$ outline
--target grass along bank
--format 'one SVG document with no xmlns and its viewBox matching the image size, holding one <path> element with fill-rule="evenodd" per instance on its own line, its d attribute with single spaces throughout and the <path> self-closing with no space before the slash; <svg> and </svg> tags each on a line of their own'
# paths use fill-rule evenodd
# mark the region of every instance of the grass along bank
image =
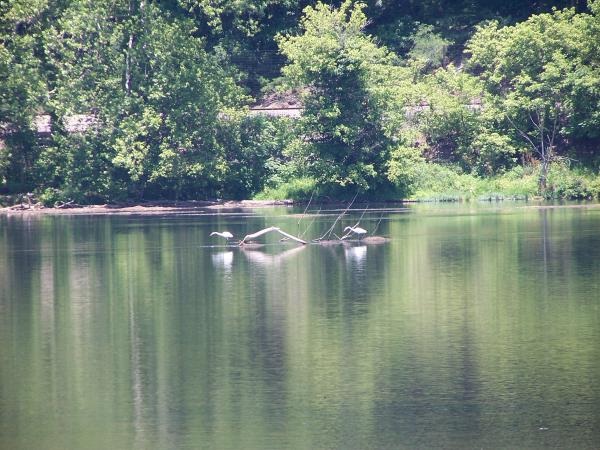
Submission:
<svg viewBox="0 0 600 450">
<path fill-rule="evenodd" d="M 538 184 L 539 180 L 539 168 L 534 166 L 516 167 L 500 175 L 489 177 L 483 177 L 473 174 L 463 173 L 455 167 L 432 163 L 423 163 L 414 173 L 408 186 L 403 189 L 398 188 L 395 193 L 386 193 L 383 198 L 375 194 L 368 196 L 378 200 L 402 200 L 426 202 L 448 201 L 495 200 L 524 200 L 536 197 L 571 200 L 582 199 L 600 199 L 600 175 L 588 169 L 578 168 L 571 168 L 564 164 L 556 163 L 550 167 L 546 192 L 540 192 Z M 289 199 L 299 201 L 307 201 L 313 194 L 317 197 L 328 196 L 318 185 L 315 180 L 308 177 L 290 179 L 268 187 L 254 197 L 258 200 L 278 200 Z"/>
</svg>

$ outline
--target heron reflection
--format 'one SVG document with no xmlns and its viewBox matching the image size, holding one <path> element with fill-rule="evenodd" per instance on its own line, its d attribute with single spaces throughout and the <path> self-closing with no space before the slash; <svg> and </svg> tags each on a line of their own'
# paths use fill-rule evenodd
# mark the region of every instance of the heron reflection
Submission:
<svg viewBox="0 0 600 450">
<path fill-rule="evenodd" d="M 351 264 L 355 264 L 361 267 L 365 263 L 367 254 L 367 245 L 359 245 L 357 246 L 346 246 L 344 249 L 344 254 L 347 262 Z"/>
<path fill-rule="evenodd" d="M 228 272 L 230 272 L 232 268 L 234 255 L 234 251 L 227 251 L 223 252 L 213 253 L 211 256 L 212 262 L 214 267 L 219 269 L 223 269 Z"/>
</svg>

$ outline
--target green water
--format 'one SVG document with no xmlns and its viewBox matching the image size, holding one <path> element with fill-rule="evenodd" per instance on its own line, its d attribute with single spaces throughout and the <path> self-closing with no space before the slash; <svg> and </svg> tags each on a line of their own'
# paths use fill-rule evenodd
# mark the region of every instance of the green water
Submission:
<svg viewBox="0 0 600 450">
<path fill-rule="evenodd" d="M 298 246 L 268 236 L 266 247 L 242 251 L 208 236 L 210 231 L 227 229 L 238 236 L 275 224 L 293 233 L 315 237 L 331 225 L 337 212 L 304 218 L 298 229 L 297 209 L 240 210 L 231 215 L 197 214 L 162 216 L 0 216 L 0 449 L 275 449 L 460 448 L 473 449 L 600 449 L 600 209 L 529 209 L 512 205 L 502 208 L 458 205 L 367 213 L 360 224 L 392 239 L 384 245 Z M 363 212 L 357 210 L 341 224 L 353 225 Z"/>
</svg>

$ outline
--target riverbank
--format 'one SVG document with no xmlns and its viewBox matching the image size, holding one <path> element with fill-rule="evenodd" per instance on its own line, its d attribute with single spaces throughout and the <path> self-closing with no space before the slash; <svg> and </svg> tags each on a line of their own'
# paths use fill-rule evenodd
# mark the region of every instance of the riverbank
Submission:
<svg viewBox="0 0 600 450">
<path fill-rule="evenodd" d="M 295 202 L 291 200 L 243 200 L 241 201 L 167 201 L 124 203 L 93 205 L 69 205 L 65 207 L 44 207 L 44 205 L 23 203 L 7 207 L 0 208 L 0 213 L 11 214 L 42 215 L 42 214 L 87 215 L 126 214 L 159 214 L 180 213 L 208 210 L 228 210 L 244 208 L 255 208 L 279 206 L 292 206 Z"/>
<path fill-rule="evenodd" d="M 169 201 L 111 204 L 93 205 L 79 205 L 75 207 L 64 208 L 42 207 L 28 207 L 28 205 L 7 207 L 0 208 L 0 214 L 29 216 L 46 215 L 156 215 L 206 213 L 230 213 L 239 210 L 284 206 L 289 207 L 307 205 L 306 201 L 282 200 L 243 200 L 239 201 Z M 443 203 L 454 204 L 459 203 L 467 205 L 475 203 L 483 205 L 488 204 L 504 205 L 506 207 L 520 208 L 535 209 L 554 209 L 565 208 L 588 209 L 600 209 L 600 203 L 596 202 L 558 204 L 539 198 L 527 200 L 502 200 L 456 201 L 434 202 L 407 200 L 382 202 L 378 204 L 374 203 L 355 202 L 352 209 L 374 208 L 379 210 L 388 208 L 381 208 L 381 204 L 387 205 L 391 208 L 395 205 L 407 205 Z M 330 202 L 327 205 L 343 208 L 347 206 L 348 202 Z"/>
<path fill-rule="evenodd" d="M 403 202 L 447 202 L 537 200 L 541 199 L 552 200 L 587 200 L 600 199 L 600 174 L 590 169 L 581 168 L 570 168 L 563 164 L 556 163 L 551 165 L 546 181 L 546 188 L 543 193 L 540 188 L 540 178 L 539 167 L 531 166 L 524 167 L 518 166 L 506 172 L 492 176 L 482 176 L 470 173 L 465 173 L 458 168 L 442 164 L 421 162 L 410 168 L 405 182 L 394 190 L 366 193 L 372 197 L 378 197 L 380 201 L 393 200 L 401 197 Z M 314 178 L 299 177 L 283 181 L 276 185 L 266 188 L 256 195 L 256 199 L 284 199 L 307 200 L 315 195 L 321 197 L 326 194 L 336 197 L 335 193 L 326 193 Z"/>
</svg>

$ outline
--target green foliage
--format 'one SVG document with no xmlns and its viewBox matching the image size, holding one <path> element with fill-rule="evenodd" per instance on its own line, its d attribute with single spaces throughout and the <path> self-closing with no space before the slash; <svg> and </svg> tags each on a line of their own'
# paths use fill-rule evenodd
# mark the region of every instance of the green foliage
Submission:
<svg viewBox="0 0 600 450">
<path fill-rule="evenodd" d="M 588 188 L 590 195 L 590 197 L 596 199 L 600 199 L 600 174 L 598 174 L 588 182 Z"/>
<path fill-rule="evenodd" d="M 328 190 L 357 190 L 363 192 L 377 187 L 384 179 L 383 174 L 388 152 L 388 145 L 382 124 L 382 111 L 377 96 L 377 89 L 391 81 L 393 57 L 385 48 L 378 47 L 372 38 L 363 32 L 367 19 L 364 13 L 364 4 L 345 1 L 338 10 L 321 3 L 306 9 L 301 24 L 302 34 L 295 36 L 280 36 L 278 40 L 282 53 L 289 59 L 289 64 L 283 68 L 283 73 L 290 85 L 304 88 L 303 98 L 305 109 L 302 120 L 302 135 L 306 145 L 300 145 L 307 173 Z"/>
<path fill-rule="evenodd" d="M 498 112 L 484 91 L 483 83 L 475 77 L 449 66 L 446 70 L 439 70 L 421 77 L 407 89 L 412 90 L 413 103 L 408 109 L 408 120 L 400 127 L 405 135 L 408 128 L 416 136 L 412 139 L 419 144 L 427 160 L 457 164 L 465 171 L 489 176 L 503 171 L 513 166 L 520 151 L 517 145 L 505 134 L 499 133 L 497 123 Z"/>
<path fill-rule="evenodd" d="M 419 177 L 423 164 L 426 164 L 418 147 L 402 145 L 391 151 L 391 158 L 388 167 L 388 178 L 398 186 L 403 192 L 407 192 L 409 188 Z"/>
<path fill-rule="evenodd" d="M 511 170 L 499 176 L 492 178 L 490 191 L 500 192 L 505 196 L 517 198 L 527 198 L 539 195 L 538 186 L 539 172 L 533 167 L 516 166 Z"/>
<path fill-rule="evenodd" d="M 467 52 L 471 54 L 469 66 L 485 84 L 489 97 L 505 121 L 504 128 L 516 141 L 520 139 L 542 162 L 540 184 L 541 190 L 545 188 L 549 166 L 559 151 L 568 145 L 569 139 L 583 138 L 597 138 L 600 127 L 600 65 L 600 54 L 596 44 L 600 39 L 599 16 L 587 14 L 576 14 L 573 9 L 532 16 L 526 21 L 510 27 L 501 27 L 495 22 L 480 28 L 467 45 Z"/>
<path fill-rule="evenodd" d="M 278 76 L 283 59 L 278 53 L 274 38 L 277 33 L 295 29 L 302 10 L 309 1 L 305 0 L 247 0 L 241 1 L 219 0 L 176 0 L 176 4 L 183 9 L 185 15 L 192 17 L 200 33 L 206 38 L 207 44 L 224 66 L 235 68 L 237 77 L 255 96 L 270 79 Z"/>
<path fill-rule="evenodd" d="M 424 163 L 420 163 L 417 171 L 418 175 L 411 186 L 411 194 L 409 198 L 420 200 L 428 200 L 443 201 L 469 199 L 476 197 L 478 193 L 481 179 L 475 176 L 461 173 L 459 169 L 433 163 Z"/>
<path fill-rule="evenodd" d="M 318 196 L 321 194 L 316 180 L 308 177 L 303 177 L 290 180 L 274 186 L 268 187 L 254 197 L 258 200 L 284 200 L 289 199 L 301 201 L 304 200 L 308 200 L 314 193 Z"/>
<path fill-rule="evenodd" d="M 43 72 L 43 62 L 40 57 L 40 45 L 43 16 L 48 5 L 46 1 L 16 1 L 0 3 L 0 140 L 0 189 L 18 192 L 32 189 L 34 182 L 31 172 L 39 148 L 35 131 L 35 114 L 46 99 L 47 87 Z"/>
<path fill-rule="evenodd" d="M 97 112 L 96 117 L 102 130 L 102 157 L 109 160 L 137 198 L 145 195 L 181 197 L 215 195 L 226 176 L 224 149 L 216 139 L 220 121 L 219 114 L 237 103 L 243 96 L 230 75 L 205 51 L 202 40 L 194 36 L 196 30 L 192 22 L 183 19 L 173 20 L 156 6 L 143 3 L 132 9 L 129 2 L 79 2 L 65 13 L 59 29 L 54 29 L 48 39 L 52 60 L 58 74 L 54 104 L 60 114 Z M 77 153 L 92 154 L 96 151 L 89 140 L 79 141 L 61 135 L 56 142 L 60 152 L 70 155 Z M 122 17 L 116 24 L 110 17 Z"/>
<path fill-rule="evenodd" d="M 6 186 L 8 179 L 8 175 L 7 170 L 10 166 L 11 154 L 9 149 L 3 141 L 0 145 L 0 186 Z"/>
<path fill-rule="evenodd" d="M 470 149 L 474 159 L 472 166 L 480 173 L 488 175 L 497 173 L 509 168 L 517 163 L 517 156 L 521 151 L 512 139 L 506 134 L 496 132 L 494 127 L 484 125 L 474 137 L 470 145 Z"/>
<path fill-rule="evenodd" d="M 504 174 L 493 177 L 484 178 L 462 173 L 454 167 L 428 163 L 419 163 L 415 171 L 416 175 L 412 180 L 407 198 L 429 201 L 460 200 L 483 200 L 526 199 L 540 195 L 538 183 L 540 167 L 525 167 L 518 166 Z M 549 169 L 548 178 L 548 186 L 544 194 L 546 198 L 559 199 L 583 199 L 600 198 L 600 176 L 587 170 L 569 168 L 565 163 L 553 163 Z"/>
<path fill-rule="evenodd" d="M 596 195 L 600 110 L 600 1 L 590 1 L 586 13 L 581 2 L 546 0 L 525 5 L 500 1 L 453 2 L 449 0 L 340 2 L 305 0 L 181 0 L 162 2 L 143 0 L 15 0 L 0 2 L 0 192 L 38 191 L 47 203 L 72 199 L 81 202 L 113 201 L 130 198 L 247 198 L 259 193 L 300 199 L 315 191 L 333 197 L 427 196 L 454 198 L 501 193 L 534 195 L 531 180 L 540 177 L 540 189 L 549 197 L 587 197 Z M 249 116 L 246 109 L 250 96 L 276 84 L 280 89 L 297 88 L 305 109 L 301 120 Z M 474 25 L 487 18 L 498 19 L 479 26 L 467 46 L 468 60 L 453 62 Z M 41 113 L 52 118 L 52 135 L 39 135 L 36 131 Z M 567 155 L 591 170 L 560 168 Z M 551 6 L 576 5 L 580 8 L 548 12 Z M 78 128 L 72 117 L 84 118 L 87 126 Z M 518 164 L 529 164 L 520 177 Z"/>
<path fill-rule="evenodd" d="M 240 199 L 250 198 L 263 189 L 267 182 L 275 183 L 277 177 L 285 176 L 283 167 L 287 166 L 283 151 L 295 137 L 295 123 L 290 118 L 273 118 L 262 116 L 248 116 L 244 114 L 240 114 L 219 125 L 218 139 L 224 150 L 224 169 L 223 186 L 219 193 L 221 197 Z"/>
<path fill-rule="evenodd" d="M 58 202 L 62 201 L 63 202 L 70 201 L 63 194 L 61 191 L 55 188 L 47 188 L 40 192 L 38 196 L 38 200 L 46 207 L 52 207 Z"/>
<path fill-rule="evenodd" d="M 428 69 L 438 68 L 443 65 L 447 54 L 448 47 L 452 42 L 444 38 L 439 34 L 434 31 L 434 27 L 430 25 L 420 25 L 417 29 L 412 39 L 414 44 L 408 54 L 410 58 L 423 61 Z"/>
<path fill-rule="evenodd" d="M 420 95 L 425 106 L 415 114 L 417 127 L 424 136 L 429 148 L 429 158 L 435 160 L 443 159 L 462 163 L 467 167 L 476 165 L 476 157 L 471 150 L 471 142 L 484 126 L 480 112 L 467 107 L 474 101 L 481 98 L 482 92 L 481 87 L 477 84 L 477 80 L 453 69 L 446 70 L 439 70 L 430 75 L 426 75 L 416 88 L 420 91 Z"/>
<path fill-rule="evenodd" d="M 227 0 L 179 0 L 180 5 L 189 11 L 198 13 L 206 22 L 212 33 L 217 34 L 231 33 L 236 32 L 249 37 L 253 36 L 260 32 L 263 28 L 268 26 L 268 19 L 271 19 L 274 11 L 281 10 L 294 11 L 299 2 L 295 0 L 249 0 L 232 2 Z"/>
<path fill-rule="evenodd" d="M 452 201 L 485 200 L 524 199 L 538 195 L 538 189 L 537 182 L 539 175 L 537 171 L 519 166 L 501 175 L 493 177 L 480 177 L 476 175 L 463 173 L 458 167 L 421 161 L 415 164 L 413 171 L 414 175 L 404 194 L 404 198 L 423 201 Z"/>
<path fill-rule="evenodd" d="M 426 168 L 427 164 L 422 154 L 422 150 L 419 146 L 418 141 L 418 135 L 413 128 L 412 130 L 406 130 L 400 135 L 398 144 L 391 150 L 387 170 L 387 177 L 396 187 L 399 194 L 403 197 L 407 197 L 411 195 L 415 186 L 422 175 L 422 171 Z"/>
<path fill-rule="evenodd" d="M 78 203 L 101 203 L 109 201 L 116 201 L 135 196 L 136 192 L 132 192 L 127 189 L 129 178 L 124 177 L 120 179 L 112 161 L 113 151 L 110 147 L 110 135 L 100 132 L 91 131 L 84 133 L 74 133 L 67 135 L 57 135 L 54 144 L 46 147 L 42 152 L 38 161 L 39 185 L 46 188 L 56 188 L 61 194 L 61 200 L 74 200 Z"/>
<path fill-rule="evenodd" d="M 565 162 L 560 161 L 551 165 L 548 175 L 548 187 L 545 193 L 546 198 L 567 199 L 587 199 L 600 197 L 600 174 L 595 175 L 588 170 L 576 169 L 571 169 Z"/>
</svg>

